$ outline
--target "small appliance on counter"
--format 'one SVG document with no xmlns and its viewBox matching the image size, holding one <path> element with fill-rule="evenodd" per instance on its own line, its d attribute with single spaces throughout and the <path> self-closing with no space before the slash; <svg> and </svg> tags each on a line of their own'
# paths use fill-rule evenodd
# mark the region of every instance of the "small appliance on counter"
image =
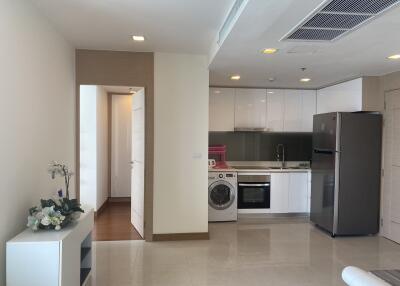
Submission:
<svg viewBox="0 0 400 286">
<path fill-rule="evenodd" d="M 214 160 L 215 161 L 215 165 L 211 167 L 213 168 L 218 169 L 224 169 L 229 168 L 227 164 L 226 163 L 226 145 L 212 145 L 208 148 L 209 168 L 210 166 L 210 160 Z"/>
</svg>

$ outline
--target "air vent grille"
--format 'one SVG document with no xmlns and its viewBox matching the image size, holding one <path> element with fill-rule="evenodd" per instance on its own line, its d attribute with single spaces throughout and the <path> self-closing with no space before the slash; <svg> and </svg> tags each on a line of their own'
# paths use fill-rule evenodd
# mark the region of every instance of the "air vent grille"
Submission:
<svg viewBox="0 0 400 286">
<path fill-rule="evenodd" d="M 400 3 L 400 0 L 331 0 L 325 2 L 322 6 L 304 20 L 294 29 L 285 36 L 284 36 L 282 40 L 301 41 L 332 41 L 356 29 L 368 21 L 371 20 L 380 14 Z"/>
<path fill-rule="evenodd" d="M 346 29 L 350 29 L 358 25 L 366 20 L 372 16 L 364 15 L 355 15 L 341 14 L 337 15 L 331 14 L 317 14 L 306 23 L 305 23 L 303 27 L 320 28 Z"/>
<path fill-rule="evenodd" d="M 344 30 L 333 30 L 313 29 L 298 29 L 287 39 L 298 39 L 300 38 L 306 40 L 313 41 L 317 40 L 322 41 L 320 40 L 330 41 L 341 35 L 341 34 L 345 32 Z"/>
<path fill-rule="evenodd" d="M 332 12 L 351 13 L 361 13 L 376 14 L 384 10 L 399 1 L 397 0 L 336 0 L 327 5 L 322 11 Z"/>
</svg>

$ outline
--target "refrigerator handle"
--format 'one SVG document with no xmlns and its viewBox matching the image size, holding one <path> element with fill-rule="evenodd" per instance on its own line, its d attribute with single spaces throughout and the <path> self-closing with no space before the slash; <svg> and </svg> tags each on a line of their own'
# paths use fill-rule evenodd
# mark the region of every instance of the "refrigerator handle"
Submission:
<svg viewBox="0 0 400 286">
<path fill-rule="evenodd" d="M 314 151 L 314 153 L 321 154 L 323 154 L 332 155 L 336 153 L 336 151 L 332 150 L 323 149 L 319 149 L 315 148 Z"/>
</svg>

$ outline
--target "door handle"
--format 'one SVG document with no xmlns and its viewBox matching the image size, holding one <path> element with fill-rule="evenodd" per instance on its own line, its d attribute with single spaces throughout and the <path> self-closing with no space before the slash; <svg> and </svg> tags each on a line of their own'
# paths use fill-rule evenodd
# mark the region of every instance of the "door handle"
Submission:
<svg viewBox="0 0 400 286">
<path fill-rule="evenodd" d="M 270 184 L 269 183 L 253 184 L 248 184 L 240 183 L 237 185 L 247 187 L 259 187 L 270 186 Z"/>
</svg>

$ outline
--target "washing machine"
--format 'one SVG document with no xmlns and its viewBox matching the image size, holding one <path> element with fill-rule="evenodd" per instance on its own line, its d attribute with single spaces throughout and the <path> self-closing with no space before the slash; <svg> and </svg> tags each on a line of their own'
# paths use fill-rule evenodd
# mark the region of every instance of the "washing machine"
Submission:
<svg viewBox="0 0 400 286">
<path fill-rule="evenodd" d="M 208 200 L 209 204 L 209 222 L 233 221 L 237 221 L 237 172 L 226 172 L 218 171 L 216 172 L 210 171 L 209 174 Z"/>
</svg>

